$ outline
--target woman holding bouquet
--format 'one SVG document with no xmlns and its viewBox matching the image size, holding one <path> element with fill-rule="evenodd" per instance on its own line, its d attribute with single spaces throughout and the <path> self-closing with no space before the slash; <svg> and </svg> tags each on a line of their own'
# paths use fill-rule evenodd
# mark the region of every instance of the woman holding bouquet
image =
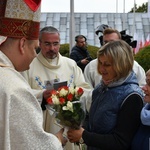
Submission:
<svg viewBox="0 0 150 150">
<path fill-rule="evenodd" d="M 100 84 L 94 89 L 92 96 L 92 103 L 87 121 L 84 128 L 81 127 L 79 130 L 70 129 L 68 132 L 68 137 L 71 142 L 84 142 L 87 146 L 87 150 L 100 150 L 98 149 L 107 150 L 129 150 L 131 143 L 140 123 L 140 113 L 143 106 L 143 93 L 141 89 L 138 84 L 135 74 L 132 70 L 134 59 L 132 50 L 128 44 L 121 40 L 113 41 L 108 43 L 99 49 L 98 54 L 98 71 L 102 76 L 102 80 Z"/>
</svg>

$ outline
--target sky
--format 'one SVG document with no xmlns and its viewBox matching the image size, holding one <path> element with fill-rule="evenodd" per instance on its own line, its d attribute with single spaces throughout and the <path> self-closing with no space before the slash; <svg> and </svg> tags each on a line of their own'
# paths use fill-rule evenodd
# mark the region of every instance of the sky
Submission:
<svg viewBox="0 0 150 150">
<path fill-rule="evenodd" d="M 134 2 L 139 6 L 144 3 L 148 2 L 148 0 L 74 0 L 74 12 L 78 12 L 78 13 L 82 12 L 86 12 L 97 13 L 95 12 L 104 13 L 116 13 L 116 12 L 120 13 L 129 12 L 134 6 Z M 42 0 L 41 9 L 42 12 L 70 12 L 70 0 Z"/>
</svg>

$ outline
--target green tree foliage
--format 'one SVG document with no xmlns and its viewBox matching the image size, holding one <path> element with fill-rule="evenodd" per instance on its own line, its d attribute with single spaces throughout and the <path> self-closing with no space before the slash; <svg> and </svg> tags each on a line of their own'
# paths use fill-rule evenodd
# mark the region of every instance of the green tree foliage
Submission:
<svg viewBox="0 0 150 150">
<path fill-rule="evenodd" d="M 60 50 L 58 51 L 62 54 L 61 55 L 68 57 L 69 57 L 69 44 L 61 44 L 60 46 Z"/>
<path fill-rule="evenodd" d="M 145 71 L 149 71 L 147 70 L 150 69 L 150 46 L 146 46 L 148 47 L 145 47 L 141 49 L 140 50 L 135 56 L 135 60 L 142 66 Z"/>
<path fill-rule="evenodd" d="M 143 13 L 141 12 L 146 13 L 147 12 L 148 4 L 148 2 L 144 3 L 140 6 L 138 8 L 136 3 L 135 6 L 135 12 Z M 130 12 L 134 12 L 134 7 L 133 7 Z"/>
</svg>

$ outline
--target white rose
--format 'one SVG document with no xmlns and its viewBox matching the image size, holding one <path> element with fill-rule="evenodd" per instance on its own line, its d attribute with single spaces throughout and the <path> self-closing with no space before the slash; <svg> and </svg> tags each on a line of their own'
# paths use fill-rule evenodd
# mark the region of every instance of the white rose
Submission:
<svg viewBox="0 0 150 150">
<path fill-rule="evenodd" d="M 78 96 L 78 93 L 79 87 L 76 87 L 75 90 L 75 95 Z"/>
<path fill-rule="evenodd" d="M 68 91 L 63 88 L 59 91 L 60 98 L 61 97 L 63 97 L 67 95 L 68 93 Z"/>
<path fill-rule="evenodd" d="M 69 94 L 70 92 L 73 96 L 75 92 L 75 89 L 72 87 L 69 88 Z"/>
<path fill-rule="evenodd" d="M 58 97 L 55 95 L 50 96 L 52 97 L 53 104 L 58 105 L 60 104 Z"/>
<path fill-rule="evenodd" d="M 73 105 L 69 100 L 67 103 L 67 106 L 63 106 L 62 110 L 63 109 L 64 110 L 68 110 L 72 112 L 73 112 Z"/>
</svg>

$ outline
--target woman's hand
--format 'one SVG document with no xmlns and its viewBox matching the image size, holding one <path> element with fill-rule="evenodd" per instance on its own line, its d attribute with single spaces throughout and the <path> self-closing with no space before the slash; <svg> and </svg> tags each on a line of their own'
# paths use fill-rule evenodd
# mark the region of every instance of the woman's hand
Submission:
<svg viewBox="0 0 150 150">
<path fill-rule="evenodd" d="M 69 129 L 67 133 L 67 136 L 70 142 L 72 143 L 79 142 L 79 141 L 82 137 L 82 135 L 84 130 L 85 129 L 81 128 L 77 130 L 73 129 Z"/>
</svg>

